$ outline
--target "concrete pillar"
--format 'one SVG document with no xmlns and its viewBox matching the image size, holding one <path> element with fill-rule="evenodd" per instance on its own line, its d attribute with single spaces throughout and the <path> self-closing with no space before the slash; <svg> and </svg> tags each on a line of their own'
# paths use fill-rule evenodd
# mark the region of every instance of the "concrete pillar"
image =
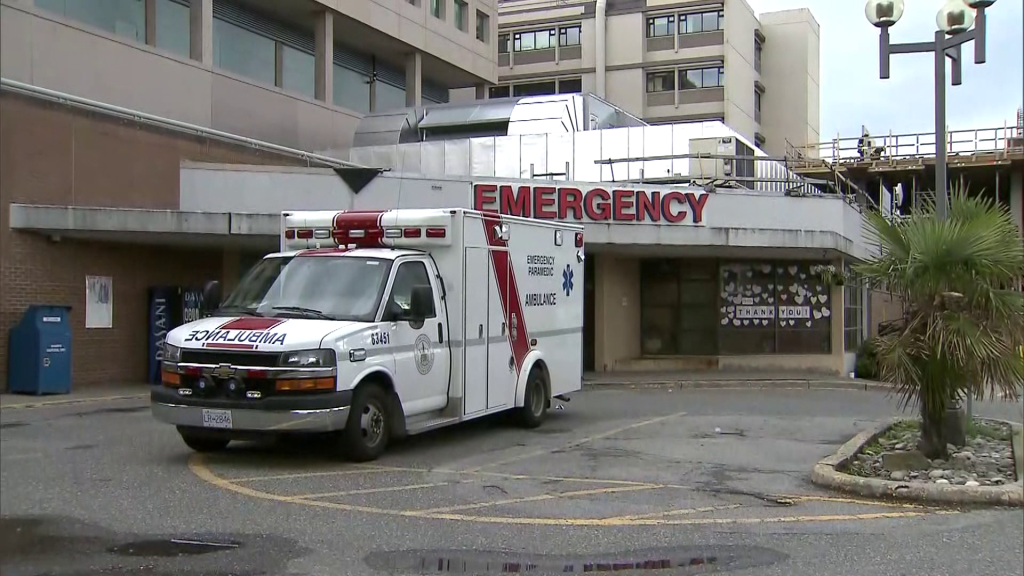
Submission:
<svg viewBox="0 0 1024 576">
<path fill-rule="evenodd" d="M 832 348 L 831 349 L 831 369 L 837 374 L 846 376 L 845 347 L 845 286 L 833 285 L 830 292 L 831 313 L 830 318 Z M 830 262 L 838 270 L 844 270 L 844 264 L 842 260 Z"/>
<path fill-rule="evenodd" d="M 145 12 L 144 21 L 145 19 L 145 41 L 148 46 L 156 46 L 156 0 L 145 0 L 144 8 Z"/>
<path fill-rule="evenodd" d="M 482 100 L 487 99 L 487 89 L 485 84 L 475 84 L 475 100 Z"/>
<path fill-rule="evenodd" d="M 406 76 L 406 107 L 417 107 L 421 106 L 422 100 L 422 56 L 420 52 L 416 51 L 407 55 L 405 68 Z"/>
<path fill-rule="evenodd" d="M 333 103 L 333 55 L 334 51 L 333 30 L 333 12 L 326 10 L 317 13 L 314 33 L 315 49 L 315 98 L 330 104 Z"/>
<path fill-rule="evenodd" d="M 1017 224 L 1020 234 L 1024 236 L 1024 171 L 1012 171 L 1010 177 L 1010 208 L 1011 216 Z"/>
<path fill-rule="evenodd" d="M 206 66 L 213 66 L 213 0 L 191 0 L 190 5 L 190 57 Z"/>
</svg>

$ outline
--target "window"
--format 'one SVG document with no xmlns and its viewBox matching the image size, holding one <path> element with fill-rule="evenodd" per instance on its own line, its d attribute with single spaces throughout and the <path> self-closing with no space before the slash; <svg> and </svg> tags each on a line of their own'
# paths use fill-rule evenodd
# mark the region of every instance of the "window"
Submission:
<svg viewBox="0 0 1024 576">
<path fill-rule="evenodd" d="M 146 43 L 145 0 L 35 0 L 35 5 L 40 8 L 124 38 L 142 43 Z"/>
<path fill-rule="evenodd" d="M 710 11 L 712 12 L 693 13 L 680 15 L 679 20 L 679 34 L 686 34 L 717 31 L 724 29 L 724 11 Z"/>
<path fill-rule="evenodd" d="M 690 89 L 711 88 L 723 87 L 725 82 L 724 71 L 724 67 L 718 66 L 712 67 L 680 70 L 679 79 L 679 88 L 682 90 Z"/>
<path fill-rule="evenodd" d="M 510 97 L 511 91 L 510 93 L 511 87 L 508 85 L 501 86 L 493 86 L 489 87 L 489 98 L 505 98 Z"/>
<path fill-rule="evenodd" d="M 651 72 L 647 74 L 647 92 L 652 93 L 673 91 L 675 83 L 675 71 L 661 71 L 657 72 Z"/>
<path fill-rule="evenodd" d="M 513 96 L 532 96 L 556 94 L 556 83 L 554 79 L 549 81 L 545 81 L 522 84 L 513 85 Z"/>
<path fill-rule="evenodd" d="M 334 63 L 333 74 L 333 99 L 335 105 L 347 108 L 365 114 L 370 112 L 370 77 L 364 74 L 339 65 Z"/>
<path fill-rule="evenodd" d="M 864 285 L 861 279 L 856 278 L 849 274 L 849 266 L 846 273 L 851 276 L 844 288 L 844 349 L 848 352 L 855 352 L 863 342 L 863 331 Z"/>
<path fill-rule="evenodd" d="M 760 73 L 761 69 L 762 47 L 761 43 L 755 40 L 754 61 L 754 70 Z"/>
<path fill-rule="evenodd" d="M 761 93 L 755 87 L 754 94 L 754 108 L 755 122 L 760 123 L 761 121 Z"/>
<path fill-rule="evenodd" d="M 550 49 L 555 47 L 555 29 L 513 33 L 513 51 L 518 52 L 524 52 L 528 51 Z"/>
<path fill-rule="evenodd" d="M 507 54 L 509 51 L 509 34 L 500 34 L 498 40 L 498 54 Z"/>
<path fill-rule="evenodd" d="M 560 79 L 558 82 L 558 94 L 581 93 L 582 91 L 582 78 L 575 78 L 573 79 Z"/>
<path fill-rule="evenodd" d="M 276 75 L 276 44 L 274 40 L 229 23 L 215 17 L 213 24 L 213 60 L 215 66 L 269 85 L 275 85 Z"/>
<path fill-rule="evenodd" d="M 158 48 L 169 51 L 185 58 L 190 57 L 190 11 L 189 7 L 170 0 L 157 0 L 155 4 L 156 25 L 155 29 L 156 33 L 155 44 Z"/>
<path fill-rule="evenodd" d="M 569 26 L 560 28 L 559 33 L 559 46 L 576 46 L 581 44 L 581 25 L 576 25 L 574 26 Z"/>
<path fill-rule="evenodd" d="M 392 287 L 388 308 L 396 306 L 407 312 L 411 306 L 413 290 L 425 287 L 431 290 L 431 294 L 433 294 L 427 269 L 423 262 L 416 261 L 402 263 L 396 271 Z M 432 297 L 425 319 L 434 318 L 436 314 Z"/>
<path fill-rule="evenodd" d="M 647 23 L 647 38 L 670 36 L 675 32 L 674 21 L 674 16 L 669 15 L 667 16 L 659 16 L 648 18 Z"/>
<path fill-rule="evenodd" d="M 399 109 L 406 107 L 406 93 L 404 89 L 379 80 L 375 83 L 375 101 L 374 112 Z"/>
<path fill-rule="evenodd" d="M 444 0 L 430 0 L 430 12 L 433 17 L 443 20 L 445 18 L 444 7 Z"/>
<path fill-rule="evenodd" d="M 476 39 L 482 42 L 487 43 L 489 39 L 490 20 L 488 15 L 478 10 L 476 14 Z"/>
<path fill-rule="evenodd" d="M 315 55 L 281 44 L 281 54 L 281 87 L 287 90 L 305 95 L 311 99 L 315 96 Z"/>
<path fill-rule="evenodd" d="M 455 25 L 460 31 L 468 31 L 468 4 L 463 0 L 454 0 L 455 11 L 454 16 L 454 21 Z"/>
<path fill-rule="evenodd" d="M 716 260 L 645 259 L 641 261 L 640 276 L 641 298 L 641 351 L 644 356 L 685 355 L 717 355 L 718 303 L 719 286 Z"/>
</svg>

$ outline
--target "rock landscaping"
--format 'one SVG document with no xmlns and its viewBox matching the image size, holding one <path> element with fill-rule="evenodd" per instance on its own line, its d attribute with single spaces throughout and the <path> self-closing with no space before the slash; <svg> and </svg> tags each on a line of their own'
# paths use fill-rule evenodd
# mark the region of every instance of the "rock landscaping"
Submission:
<svg viewBox="0 0 1024 576">
<path fill-rule="evenodd" d="M 920 437 L 920 422 L 913 420 L 899 421 L 860 451 L 841 472 L 855 476 L 913 483 L 947 484 L 969 486 L 998 486 L 1015 482 L 1016 478 L 1010 426 L 1005 423 L 976 418 L 967 427 L 967 443 L 964 447 L 947 446 L 948 460 L 928 460 L 917 448 Z"/>
</svg>

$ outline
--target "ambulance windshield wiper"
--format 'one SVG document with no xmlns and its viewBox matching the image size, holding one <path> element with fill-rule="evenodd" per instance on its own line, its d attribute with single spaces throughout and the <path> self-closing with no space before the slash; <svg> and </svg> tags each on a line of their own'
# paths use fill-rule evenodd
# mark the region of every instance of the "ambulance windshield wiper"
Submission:
<svg viewBox="0 0 1024 576">
<path fill-rule="evenodd" d="M 313 316 L 320 319 L 334 320 L 334 317 L 319 310 L 311 308 L 296 306 L 277 306 L 272 308 L 272 310 L 277 310 L 287 312 L 293 312 Z"/>
<path fill-rule="evenodd" d="M 223 306 L 216 309 L 217 312 L 237 313 L 244 316 L 260 316 L 262 315 L 253 308 L 251 308 L 240 306 Z"/>
</svg>

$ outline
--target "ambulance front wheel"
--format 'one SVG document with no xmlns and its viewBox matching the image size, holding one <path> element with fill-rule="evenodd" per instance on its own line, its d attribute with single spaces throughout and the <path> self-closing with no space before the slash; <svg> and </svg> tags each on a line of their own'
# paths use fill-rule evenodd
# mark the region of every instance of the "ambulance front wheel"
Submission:
<svg viewBox="0 0 1024 576">
<path fill-rule="evenodd" d="M 381 386 L 372 383 L 359 386 L 355 391 L 346 427 L 340 434 L 343 454 L 350 460 L 360 462 L 375 460 L 383 454 L 390 439 L 391 431 L 391 419 L 388 411 L 390 404 L 387 394 Z"/>
<path fill-rule="evenodd" d="M 540 426 L 545 419 L 549 402 L 544 373 L 540 368 L 532 369 L 527 381 L 523 406 L 519 409 L 518 418 L 521 425 L 526 428 L 535 428 Z"/>
</svg>

